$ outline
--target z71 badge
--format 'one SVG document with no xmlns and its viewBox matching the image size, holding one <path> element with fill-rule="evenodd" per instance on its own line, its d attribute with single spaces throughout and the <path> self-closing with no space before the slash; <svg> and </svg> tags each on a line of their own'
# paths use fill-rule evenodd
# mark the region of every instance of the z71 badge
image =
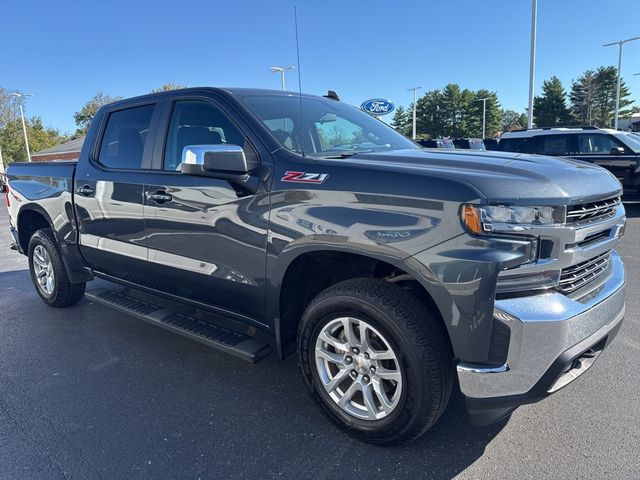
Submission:
<svg viewBox="0 0 640 480">
<path fill-rule="evenodd" d="M 293 171 L 287 171 L 281 179 L 284 182 L 305 183 L 323 184 L 330 174 L 324 173 L 312 173 Z"/>
</svg>

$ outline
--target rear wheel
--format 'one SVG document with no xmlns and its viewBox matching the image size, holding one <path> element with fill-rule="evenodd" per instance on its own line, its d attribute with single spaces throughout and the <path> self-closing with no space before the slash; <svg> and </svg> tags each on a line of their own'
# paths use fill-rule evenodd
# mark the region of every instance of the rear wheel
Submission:
<svg viewBox="0 0 640 480">
<path fill-rule="evenodd" d="M 41 299 L 50 306 L 59 307 L 65 307 L 77 303 L 84 295 L 86 282 L 74 284 L 70 283 L 60 252 L 50 229 L 42 229 L 35 232 L 29 241 L 28 255 L 31 277 L 37 292 Z"/>
<path fill-rule="evenodd" d="M 331 421 L 350 434 L 366 442 L 383 445 L 408 443 L 430 428 L 442 414 L 449 400 L 453 381 L 453 366 L 448 340 L 441 324 L 419 300 L 398 286 L 377 279 L 357 279 L 342 282 L 320 293 L 308 306 L 301 321 L 299 332 L 299 352 L 302 372 L 314 399 Z"/>
</svg>

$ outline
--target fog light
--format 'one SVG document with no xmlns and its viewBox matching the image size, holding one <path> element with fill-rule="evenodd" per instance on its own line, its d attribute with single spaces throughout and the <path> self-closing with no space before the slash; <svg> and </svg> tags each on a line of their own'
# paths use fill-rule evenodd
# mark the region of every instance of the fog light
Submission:
<svg viewBox="0 0 640 480">
<path fill-rule="evenodd" d="M 501 272 L 498 276 L 497 289 L 497 293 L 514 292 L 530 290 L 546 289 L 555 287 L 559 284 L 560 274 L 560 270 L 551 270 L 533 273 L 524 273 L 516 274 L 509 270 Z"/>
</svg>

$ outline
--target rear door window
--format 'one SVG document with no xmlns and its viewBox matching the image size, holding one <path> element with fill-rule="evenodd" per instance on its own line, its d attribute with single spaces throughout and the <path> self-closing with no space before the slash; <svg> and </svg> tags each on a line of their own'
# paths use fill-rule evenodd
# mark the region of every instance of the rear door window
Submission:
<svg viewBox="0 0 640 480">
<path fill-rule="evenodd" d="M 549 135 L 540 137 L 539 142 L 535 150 L 536 154 L 556 156 L 562 156 L 569 155 L 570 151 L 570 137 L 567 135 Z"/>
<path fill-rule="evenodd" d="M 117 169 L 141 169 L 144 150 L 155 105 L 146 105 L 115 111 L 109 114 L 102 140 L 98 160 L 105 167 Z"/>
</svg>

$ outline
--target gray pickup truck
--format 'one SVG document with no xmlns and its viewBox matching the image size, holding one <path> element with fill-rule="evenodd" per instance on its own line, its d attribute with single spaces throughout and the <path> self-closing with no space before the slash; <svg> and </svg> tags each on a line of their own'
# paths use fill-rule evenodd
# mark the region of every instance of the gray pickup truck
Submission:
<svg viewBox="0 0 640 480">
<path fill-rule="evenodd" d="M 536 401 L 565 386 L 588 369 L 619 330 L 625 311 L 625 282 L 622 262 L 614 249 L 624 232 L 625 217 L 620 184 L 607 170 L 584 162 L 524 154 L 422 149 L 375 118 L 341 102 L 333 92 L 324 97 L 251 89 L 194 88 L 143 96 L 104 106 L 92 122 L 78 162 L 11 164 L 5 189 L 14 249 L 26 255 L 37 294 L 53 308 L 71 305 L 86 297 L 254 363 L 274 351 L 280 358 L 297 351 L 304 380 L 315 402 L 333 423 L 361 440 L 384 445 L 410 442 L 431 427 L 444 411 L 454 387 L 461 390 L 471 419 L 480 425 L 503 419 L 519 405 Z M 97 277 L 99 287 L 85 291 L 86 282 Z"/>
</svg>

